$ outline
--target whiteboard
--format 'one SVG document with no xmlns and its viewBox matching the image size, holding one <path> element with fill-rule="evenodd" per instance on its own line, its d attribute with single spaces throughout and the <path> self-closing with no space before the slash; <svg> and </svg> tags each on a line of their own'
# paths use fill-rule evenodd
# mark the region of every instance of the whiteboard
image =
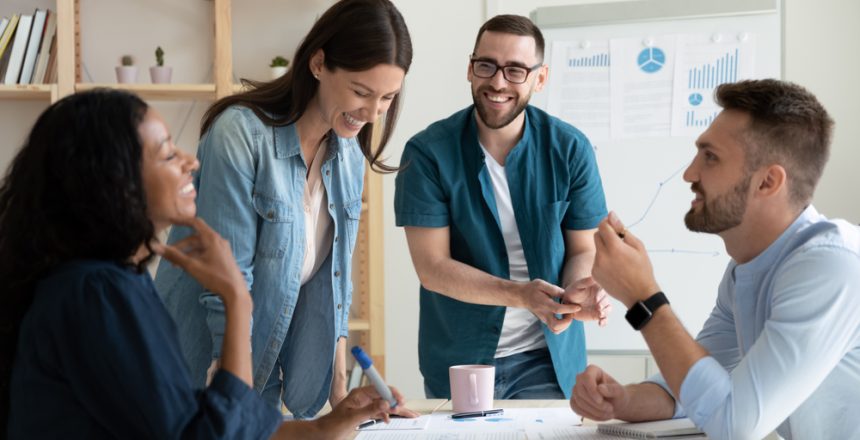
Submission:
<svg viewBox="0 0 860 440">
<path fill-rule="evenodd" d="M 648 249 L 658 283 L 668 296 L 677 315 L 694 336 L 700 331 L 714 304 L 718 285 L 729 259 L 721 239 L 715 235 L 690 233 L 682 221 L 693 197 L 689 184 L 683 181 L 682 173 L 695 154 L 694 137 L 663 136 L 631 139 L 614 139 L 594 140 L 595 151 L 609 209 L 615 211 L 626 225 L 636 224 L 630 230 L 643 240 Z M 778 0 L 729 1 L 708 3 L 685 0 L 645 0 L 629 2 L 542 8 L 532 12 L 532 18 L 545 34 L 547 58 L 552 54 L 552 43 L 613 38 L 645 38 L 665 35 L 703 33 L 733 35 L 744 33 L 754 34 L 756 39 L 754 78 L 780 78 L 782 70 L 782 7 Z M 623 317 L 626 308 L 616 301 L 608 326 L 601 329 L 592 323 L 585 324 L 588 350 L 647 350 L 643 337 L 631 329 Z M 549 87 L 533 96 L 532 104 L 546 109 L 548 96 L 554 91 Z"/>
</svg>

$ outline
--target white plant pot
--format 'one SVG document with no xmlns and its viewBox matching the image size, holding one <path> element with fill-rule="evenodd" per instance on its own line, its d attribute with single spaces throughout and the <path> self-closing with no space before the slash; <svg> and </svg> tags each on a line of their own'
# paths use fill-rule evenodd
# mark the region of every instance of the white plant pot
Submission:
<svg viewBox="0 0 860 440">
<path fill-rule="evenodd" d="M 172 67 L 166 66 L 151 66 L 150 69 L 150 73 L 151 79 L 154 84 L 171 83 Z"/>
<path fill-rule="evenodd" d="M 138 70 L 136 66 L 117 66 L 115 69 L 118 83 L 135 83 L 137 80 L 137 76 Z"/>
<path fill-rule="evenodd" d="M 278 66 L 274 67 L 270 67 L 270 71 L 271 79 L 273 80 L 278 78 L 282 76 L 287 72 L 288 68 L 288 66 Z"/>
</svg>

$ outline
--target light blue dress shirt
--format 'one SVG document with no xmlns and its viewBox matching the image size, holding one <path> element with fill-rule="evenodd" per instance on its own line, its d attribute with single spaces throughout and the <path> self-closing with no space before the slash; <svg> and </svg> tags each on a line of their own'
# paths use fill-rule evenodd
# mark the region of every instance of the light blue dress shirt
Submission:
<svg viewBox="0 0 860 440">
<path fill-rule="evenodd" d="M 297 418 L 312 417 L 326 402 L 330 388 L 335 347 L 338 337 L 348 335 L 348 314 L 352 298 L 351 263 L 360 218 L 364 171 L 364 157 L 355 138 L 344 139 L 330 133 L 327 156 L 321 166 L 322 180 L 329 200 L 328 212 L 334 223 L 334 238 L 331 252 L 316 274 L 302 286 L 299 279 L 305 250 L 305 231 L 303 201 L 307 170 L 294 124 L 276 127 L 266 125 L 247 107 L 235 106 L 224 110 L 201 140 L 197 155 L 201 165 L 194 182 L 198 191 L 197 215 L 230 242 L 234 256 L 248 284 L 254 303 L 252 338 L 254 387 L 268 403 L 279 406 L 279 397 Z M 207 291 L 184 271 L 164 262 L 159 266 L 155 282 L 167 308 L 177 323 L 181 345 L 196 386 L 202 388 L 211 359 L 219 357 L 224 325 L 223 305 L 217 295 Z M 189 235 L 188 227 L 172 229 L 169 242 L 175 242 Z"/>
<path fill-rule="evenodd" d="M 841 220 L 829 220 L 809 206 L 778 239 L 762 253 L 745 264 L 730 263 L 721 282 L 716 305 L 696 340 L 711 353 L 693 365 L 682 384 L 680 400 L 675 416 L 688 416 L 713 439 L 760 439 L 775 429 L 785 439 L 860 439 L 860 330 L 860 228 Z M 660 376 L 650 379 L 669 390 Z"/>
</svg>

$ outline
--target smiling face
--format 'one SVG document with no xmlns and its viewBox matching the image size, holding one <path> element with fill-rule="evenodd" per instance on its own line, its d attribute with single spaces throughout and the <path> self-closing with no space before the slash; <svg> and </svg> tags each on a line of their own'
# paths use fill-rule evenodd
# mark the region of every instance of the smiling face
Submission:
<svg viewBox="0 0 860 440">
<path fill-rule="evenodd" d="M 317 111 L 323 123 L 332 129 L 339 137 L 346 138 L 355 137 L 365 124 L 375 122 L 381 114 L 385 113 L 401 89 L 406 72 L 396 65 L 386 64 L 379 64 L 367 70 L 355 72 L 337 68 L 329 71 L 324 65 L 324 54 L 320 50 L 312 59 L 310 65 L 311 70 L 320 83 L 317 96 L 311 105 L 317 107 L 308 111 Z"/>
<path fill-rule="evenodd" d="M 746 211 L 752 173 L 745 169 L 745 148 L 743 138 L 743 132 L 750 122 L 750 116 L 743 112 L 728 110 L 720 113 L 711 125 L 696 141 L 698 152 L 684 174 L 684 180 L 691 183 L 691 188 L 695 195 L 691 208 L 685 216 L 685 225 L 693 232 L 719 233 L 740 225 Z"/>
<path fill-rule="evenodd" d="M 516 84 L 507 81 L 500 68 L 492 78 L 481 78 L 473 74 L 472 64 L 470 62 L 467 77 L 471 84 L 472 95 L 480 121 L 489 128 L 494 129 L 503 128 L 519 118 L 527 105 L 533 93 L 542 89 L 547 77 L 547 66 L 541 66 L 530 72 L 524 83 Z M 529 69 L 542 61 L 538 57 L 534 38 L 506 33 L 486 31 L 482 35 L 471 60 L 481 60 L 491 62 L 501 66 L 517 66 Z"/>
<path fill-rule="evenodd" d="M 146 194 L 148 215 L 156 231 L 160 232 L 179 220 L 192 218 L 196 215 L 195 190 L 192 181 L 192 172 L 199 167 L 199 163 L 193 156 L 178 149 L 175 145 L 164 122 L 157 113 L 150 107 L 138 129 L 143 147 L 142 178 Z"/>
</svg>

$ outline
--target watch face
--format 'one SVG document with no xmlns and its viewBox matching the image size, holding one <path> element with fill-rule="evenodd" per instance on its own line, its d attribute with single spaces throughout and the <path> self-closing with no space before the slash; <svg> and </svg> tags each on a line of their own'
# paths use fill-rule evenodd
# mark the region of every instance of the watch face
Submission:
<svg viewBox="0 0 860 440">
<path fill-rule="evenodd" d="M 625 318 L 635 330 L 640 330 L 650 319 L 653 313 L 640 301 L 634 304 L 625 314 Z"/>
</svg>

